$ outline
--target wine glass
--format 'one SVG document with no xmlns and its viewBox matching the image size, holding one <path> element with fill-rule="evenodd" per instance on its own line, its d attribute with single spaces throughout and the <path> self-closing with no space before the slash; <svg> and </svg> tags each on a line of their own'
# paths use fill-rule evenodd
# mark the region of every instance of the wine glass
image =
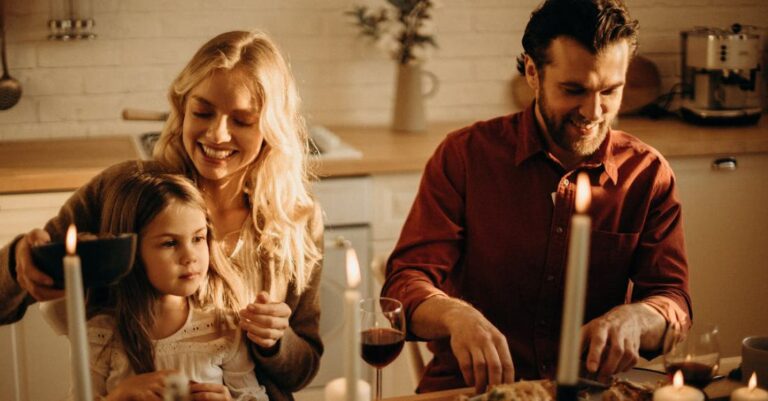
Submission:
<svg viewBox="0 0 768 401">
<path fill-rule="evenodd" d="M 707 324 L 693 325 L 688 333 L 684 333 L 679 330 L 671 328 L 665 340 L 663 357 L 665 370 L 671 378 L 678 369 L 682 372 L 685 383 L 702 389 L 709 384 L 719 368 L 720 354 L 718 339 L 718 326 Z"/>
<path fill-rule="evenodd" d="M 376 368 L 375 389 L 375 400 L 381 400 L 382 396 L 381 389 L 381 369 L 395 360 L 400 353 L 404 345 L 406 331 L 403 307 L 399 301 L 391 298 L 379 297 L 381 298 L 365 298 L 360 301 L 361 321 L 361 356 L 368 364 Z"/>
</svg>

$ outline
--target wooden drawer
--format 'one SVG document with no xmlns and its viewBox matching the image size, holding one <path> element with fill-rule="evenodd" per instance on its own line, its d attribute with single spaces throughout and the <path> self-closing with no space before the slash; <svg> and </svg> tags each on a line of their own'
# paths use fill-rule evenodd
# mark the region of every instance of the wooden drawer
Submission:
<svg viewBox="0 0 768 401">
<path fill-rule="evenodd" d="M 325 226 L 331 226 L 369 224 L 371 220 L 371 177 L 351 177 L 326 179 L 313 183 L 313 190 L 322 207 L 325 214 Z"/>
<path fill-rule="evenodd" d="M 42 228 L 45 223 L 57 214 L 60 208 L 71 195 L 71 192 L 54 192 L 50 193 L 5 195 L 0 196 L 0 230 L 0 244 L 5 244 L 17 235 L 28 231 L 34 228 Z"/>
</svg>

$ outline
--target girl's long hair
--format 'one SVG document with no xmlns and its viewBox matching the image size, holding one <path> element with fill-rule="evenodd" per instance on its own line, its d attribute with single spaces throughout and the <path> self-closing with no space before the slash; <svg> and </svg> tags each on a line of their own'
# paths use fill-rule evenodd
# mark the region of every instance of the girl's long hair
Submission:
<svg viewBox="0 0 768 401">
<path fill-rule="evenodd" d="M 208 232 L 206 241 L 210 252 L 210 260 L 207 276 L 194 296 L 190 297 L 193 305 L 200 307 L 212 305 L 222 310 L 239 310 L 243 304 L 243 291 L 238 272 L 231 265 L 213 240 L 213 228 L 207 213 L 205 203 L 197 188 L 187 179 L 179 175 L 163 174 L 136 173 L 119 177 L 106 189 L 102 214 L 100 234 L 137 233 L 141 244 L 143 230 L 153 221 L 156 216 L 174 202 L 196 208 L 205 213 Z M 156 322 L 153 306 L 160 295 L 149 281 L 138 245 L 137 252 L 132 270 L 116 284 L 89 294 L 88 305 L 89 316 L 101 313 L 109 314 L 115 319 L 117 336 L 111 341 L 119 341 L 127 356 L 133 371 L 137 374 L 155 371 L 154 350 L 149 332 Z"/>
<path fill-rule="evenodd" d="M 174 81 L 169 91 L 170 114 L 153 154 L 154 158 L 163 164 L 196 179 L 198 174 L 182 144 L 182 128 L 187 98 L 191 90 L 215 72 L 236 70 L 248 77 L 245 83 L 249 86 L 259 113 L 258 129 L 264 137 L 264 144 L 259 154 L 248 170 L 244 190 L 249 196 L 252 224 L 247 225 L 243 243 L 244 248 L 237 258 L 246 267 L 245 277 L 261 276 L 263 286 L 268 289 L 276 278 L 293 282 L 299 294 L 306 286 L 314 267 L 321 258 L 321 251 L 313 240 L 310 231 L 316 205 L 308 191 L 309 174 L 306 159 L 308 139 L 305 123 L 300 113 L 300 100 L 296 86 L 288 65 L 273 42 L 262 32 L 234 31 L 218 35 L 202 46 Z"/>
</svg>

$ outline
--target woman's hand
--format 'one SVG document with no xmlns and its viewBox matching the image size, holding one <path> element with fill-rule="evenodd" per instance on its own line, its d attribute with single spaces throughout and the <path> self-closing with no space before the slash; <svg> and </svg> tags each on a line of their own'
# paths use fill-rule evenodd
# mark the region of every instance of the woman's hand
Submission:
<svg viewBox="0 0 768 401">
<path fill-rule="evenodd" d="M 32 246 L 39 245 L 50 242 L 50 236 L 46 231 L 39 229 L 33 229 L 18 241 L 15 248 L 16 268 L 16 279 L 20 286 L 36 299 L 42 301 L 64 297 L 64 290 L 53 288 L 53 279 L 39 270 L 33 263 L 30 249 Z"/>
<path fill-rule="evenodd" d="M 172 374 L 179 373 L 173 370 L 163 370 L 154 372 L 141 374 L 129 377 L 118 384 L 108 395 L 105 400 L 108 401 L 138 401 L 142 400 L 153 401 L 162 401 L 165 384 L 165 378 Z"/>
<path fill-rule="evenodd" d="M 190 385 L 190 397 L 191 401 L 231 401 L 232 399 L 231 395 L 227 387 L 221 384 L 207 383 L 200 383 L 192 382 Z"/>
<path fill-rule="evenodd" d="M 263 291 L 258 294 L 254 303 L 250 304 L 244 309 L 240 311 L 240 327 L 247 332 L 247 336 L 253 343 L 266 350 L 268 350 L 276 345 L 283 336 L 285 331 L 289 325 L 289 318 L 292 312 L 286 303 L 282 302 L 271 302 L 267 292 Z"/>
</svg>

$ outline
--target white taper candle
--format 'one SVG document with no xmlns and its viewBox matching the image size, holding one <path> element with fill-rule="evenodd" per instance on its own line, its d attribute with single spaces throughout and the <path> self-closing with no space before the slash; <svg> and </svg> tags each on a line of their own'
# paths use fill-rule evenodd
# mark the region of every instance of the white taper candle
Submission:
<svg viewBox="0 0 768 401">
<path fill-rule="evenodd" d="M 66 254 L 63 260 L 68 328 L 72 369 L 72 376 L 76 400 L 92 400 L 92 394 L 88 352 L 88 343 L 86 333 L 86 325 L 81 263 L 79 256 L 75 254 L 77 233 L 74 225 L 70 225 L 66 237 Z"/>
<path fill-rule="evenodd" d="M 360 354 L 361 340 L 359 311 L 360 293 L 358 289 L 360 281 L 360 273 L 359 262 L 357 258 L 355 250 L 348 243 L 346 251 L 346 260 L 347 288 L 345 292 L 345 321 L 347 326 L 346 357 L 345 369 L 346 385 L 346 399 L 349 401 L 364 401 L 357 399 L 358 393 L 358 381 L 360 377 Z"/>
<path fill-rule="evenodd" d="M 587 174 L 582 172 L 577 178 L 576 201 L 576 213 L 572 217 L 571 221 L 566 278 L 566 287 L 564 298 L 557 379 L 559 385 L 576 385 L 578 381 L 580 353 L 581 329 L 583 322 L 586 280 L 588 271 L 591 218 L 586 214 L 590 201 L 590 184 Z"/>
</svg>

